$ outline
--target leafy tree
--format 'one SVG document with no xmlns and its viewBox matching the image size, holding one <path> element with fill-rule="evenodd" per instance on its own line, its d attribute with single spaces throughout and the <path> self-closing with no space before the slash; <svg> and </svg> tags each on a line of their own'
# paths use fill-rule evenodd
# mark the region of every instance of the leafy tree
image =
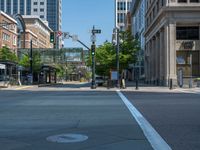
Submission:
<svg viewBox="0 0 200 150">
<path fill-rule="evenodd" d="M 40 52 L 38 51 L 34 51 L 33 54 L 33 72 L 35 72 L 39 73 L 42 65 L 41 56 Z"/>
<path fill-rule="evenodd" d="M 23 66 L 25 68 L 29 68 L 30 67 L 30 63 L 29 56 L 27 55 L 23 55 L 20 61 L 19 60 L 19 65 Z"/>
<path fill-rule="evenodd" d="M 9 48 L 5 46 L 6 47 L 1 48 L 0 51 L 0 60 L 4 60 L 5 62 L 5 60 L 9 61 L 18 62 L 18 59 L 16 54 L 9 49 Z"/>
<path fill-rule="evenodd" d="M 67 65 L 65 64 L 56 64 L 57 72 L 57 76 L 61 79 L 65 78 L 66 76 L 67 69 Z"/>
<path fill-rule="evenodd" d="M 130 64 L 132 64 L 136 63 L 137 58 L 137 54 L 140 49 L 139 43 L 137 39 L 134 39 L 134 38 L 131 33 L 130 31 L 122 31 L 124 32 L 120 32 L 120 38 L 122 41 L 122 43 L 120 45 L 120 51 L 119 55 L 120 59 L 120 70 L 128 68 L 129 63 Z"/>
<path fill-rule="evenodd" d="M 96 74 L 105 76 L 109 74 L 110 70 L 111 69 L 115 69 L 116 67 L 115 68 L 116 56 L 116 52 L 112 44 L 108 42 L 105 42 L 103 45 L 99 46 L 96 50 Z"/>
<path fill-rule="evenodd" d="M 137 52 L 138 52 L 140 48 L 138 40 L 133 38 L 130 31 L 126 31 L 124 32 L 120 32 L 120 38 L 123 42 L 120 44 L 120 48 L 119 53 L 120 72 L 124 69 L 128 68 L 129 63 L 130 64 L 134 64 L 136 62 Z M 107 42 L 100 46 L 96 49 L 96 74 L 105 76 L 109 75 L 110 70 L 115 69 L 116 69 L 116 50 L 115 46 L 112 45 L 114 44 Z M 87 64 L 88 65 L 92 66 L 91 65 L 91 53 Z"/>
<path fill-rule="evenodd" d="M 39 73 L 42 65 L 40 53 L 37 51 L 33 51 L 33 72 L 35 73 Z M 19 60 L 19 64 L 25 68 L 29 69 L 30 67 L 30 58 L 28 53 L 24 53 L 20 61 Z"/>
</svg>

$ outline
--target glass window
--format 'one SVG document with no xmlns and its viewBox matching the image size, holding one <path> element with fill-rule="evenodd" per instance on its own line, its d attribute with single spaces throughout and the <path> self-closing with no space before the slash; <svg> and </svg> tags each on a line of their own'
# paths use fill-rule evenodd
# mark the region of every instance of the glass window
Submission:
<svg viewBox="0 0 200 150">
<path fill-rule="evenodd" d="M 177 27 L 176 30 L 176 39 L 179 40 L 199 40 L 199 27 Z"/>
<path fill-rule="evenodd" d="M 23 15 L 24 15 L 24 1 L 22 0 L 20 2 L 20 14 Z"/>
<path fill-rule="evenodd" d="M 0 2 L 1 2 L 0 6 L 0 10 L 4 11 L 4 0 L 1 0 Z"/>
<path fill-rule="evenodd" d="M 200 0 L 190 0 L 191 3 L 199 3 L 200 1 Z"/>
<path fill-rule="evenodd" d="M 37 5 L 37 2 L 34 2 L 33 5 Z"/>
<path fill-rule="evenodd" d="M 13 13 L 15 14 L 19 13 L 17 11 L 18 5 L 18 1 L 13 1 Z"/>
<path fill-rule="evenodd" d="M 27 0 L 27 15 L 31 15 L 31 0 Z"/>
<path fill-rule="evenodd" d="M 7 12 L 5 13 L 10 14 L 11 14 L 11 0 L 7 0 Z"/>
<path fill-rule="evenodd" d="M 187 0 L 178 0 L 178 3 L 187 3 Z"/>
</svg>

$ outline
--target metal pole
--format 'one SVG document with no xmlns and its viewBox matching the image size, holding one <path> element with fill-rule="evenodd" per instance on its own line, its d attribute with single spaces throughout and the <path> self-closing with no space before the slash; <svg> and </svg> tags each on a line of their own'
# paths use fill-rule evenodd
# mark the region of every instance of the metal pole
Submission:
<svg viewBox="0 0 200 150">
<path fill-rule="evenodd" d="M 96 89 L 95 76 L 95 41 L 92 41 L 92 47 L 91 48 L 92 52 L 91 50 L 92 54 L 92 78 L 91 89 Z M 92 35 L 95 36 L 94 29 L 95 31 L 95 27 L 93 25 Z"/>
<path fill-rule="evenodd" d="M 190 52 L 190 62 L 191 74 L 190 79 L 189 88 L 192 88 L 193 86 L 192 72 L 192 66 L 193 68 L 192 63 L 192 52 Z"/>
<path fill-rule="evenodd" d="M 30 81 L 32 85 L 33 82 L 33 62 L 32 49 L 32 39 L 30 42 L 30 79 L 31 77 Z"/>
<path fill-rule="evenodd" d="M 117 41 L 116 50 L 116 59 L 117 73 L 117 87 L 120 88 L 119 74 L 119 30 L 120 29 L 116 28 Z"/>
</svg>

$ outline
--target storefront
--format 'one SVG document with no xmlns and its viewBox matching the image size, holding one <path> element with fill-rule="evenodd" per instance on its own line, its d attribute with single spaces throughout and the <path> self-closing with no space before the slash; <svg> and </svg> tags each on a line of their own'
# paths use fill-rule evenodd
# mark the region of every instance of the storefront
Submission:
<svg viewBox="0 0 200 150">
<path fill-rule="evenodd" d="M 17 67 L 17 63 L 10 61 L 0 61 L 0 82 L 5 85 L 11 84 L 13 85 L 18 84 L 18 80 Z"/>
</svg>

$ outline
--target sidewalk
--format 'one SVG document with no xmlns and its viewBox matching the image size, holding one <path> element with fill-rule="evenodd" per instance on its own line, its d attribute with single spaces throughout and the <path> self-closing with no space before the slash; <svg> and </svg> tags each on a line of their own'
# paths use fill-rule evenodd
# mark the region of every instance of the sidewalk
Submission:
<svg viewBox="0 0 200 150">
<path fill-rule="evenodd" d="M 171 92 L 169 93 L 183 92 L 185 91 L 189 93 L 190 92 L 200 92 L 200 88 L 198 87 L 188 88 L 190 87 L 186 88 L 188 87 L 179 88 L 181 87 L 176 87 L 172 89 L 169 89 L 169 87 L 163 86 L 150 85 L 150 84 L 139 83 L 138 88 L 138 90 L 136 90 L 136 86 L 135 82 L 126 82 L 126 89 L 122 89 L 122 91 L 136 91 L 141 92 L 139 91 L 144 92 Z"/>
<path fill-rule="evenodd" d="M 35 87 L 37 87 L 37 85 L 24 85 L 20 86 L 12 86 L 4 87 L 0 87 L 0 90 L 20 90 L 27 89 Z"/>
</svg>

